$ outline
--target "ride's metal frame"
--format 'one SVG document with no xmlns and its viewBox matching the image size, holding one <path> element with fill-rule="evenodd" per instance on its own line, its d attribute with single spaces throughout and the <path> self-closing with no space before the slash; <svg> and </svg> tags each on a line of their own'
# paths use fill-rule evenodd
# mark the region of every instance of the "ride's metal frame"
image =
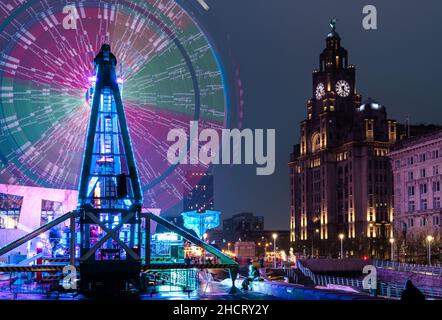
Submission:
<svg viewBox="0 0 442 320">
<path fill-rule="evenodd" d="M 219 264 L 191 264 L 169 263 L 152 263 L 150 260 L 150 232 L 147 228 L 145 231 L 146 243 L 146 263 L 141 265 L 140 271 L 178 269 L 189 269 L 193 268 L 200 269 L 225 269 L 229 270 L 232 281 L 232 287 L 230 292 L 234 293 L 237 288 L 233 285 L 238 274 L 238 263 L 209 244 L 201 240 L 190 233 L 178 227 L 172 223 L 150 212 L 142 212 L 141 216 L 146 226 L 150 226 L 150 221 L 152 220 L 162 226 L 180 235 L 187 240 L 199 246 L 219 259 Z M 7 254 L 9 252 L 48 231 L 52 228 L 65 221 L 70 220 L 71 224 L 71 230 L 69 263 L 62 263 L 55 265 L 34 265 L 30 266 L 14 265 L 0 265 L 0 272 L 49 272 L 62 271 L 65 266 L 70 265 L 75 266 L 79 271 L 81 268 L 79 262 L 75 258 L 75 247 L 76 243 L 75 238 L 75 225 L 76 218 L 80 217 L 80 211 L 74 211 L 65 214 L 12 242 L 0 249 L 0 256 Z"/>
<path fill-rule="evenodd" d="M 110 46 L 104 44 L 94 61 L 96 66 L 96 79 L 90 118 L 88 128 L 79 188 L 79 203 L 78 210 L 67 213 L 14 241 L 0 249 L 1 256 L 24 244 L 61 223 L 70 219 L 70 241 L 69 264 L 80 270 L 80 277 L 92 282 L 94 276 L 99 276 L 100 270 L 105 270 L 110 265 L 120 265 L 117 269 L 122 272 L 130 266 L 135 273 L 148 270 L 175 269 L 187 269 L 191 268 L 206 269 L 220 268 L 229 270 L 232 281 L 232 292 L 236 291 L 234 283 L 238 273 L 238 265 L 235 261 L 212 246 L 164 219 L 150 212 L 142 212 L 143 197 L 134 156 L 120 91 L 115 70 L 116 59 L 110 51 Z M 90 185 L 92 177 L 97 175 L 95 167 L 98 157 L 94 149 L 101 133 L 101 129 L 97 128 L 100 117 L 104 89 L 113 96 L 115 108 L 118 132 L 121 136 L 121 141 L 128 172 L 127 177 L 130 183 L 130 205 L 124 206 L 122 200 L 115 195 L 99 197 L 103 202 L 108 201 L 112 203 L 108 206 L 94 206 L 95 195 L 91 195 Z M 219 259 L 220 264 L 200 264 L 196 265 L 178 264 L 156 264 L 151 262 L 150 253 L 150 224 L 151 220 L 178 234 L 187 240 L 199 246 Z M 127 254 L 127 261 L 108 261 L 104 264 L 95 260 L 95 252 L 108 240 L 114 240 Z M 34 265 L 30 266 L 8 265 L 0 266 L 0 272 L 27 271 L 31 272 L 40 271 L 62 271 L 67 264 L 52 265 Z M 89 225 L 99 226 L 105 234 L 100 240 L 91 247 L 89 241 Z M 108 215 L 115 214 L 121 214 L 121 219 L 116 226 L 110 227 L 104 222 L 99 220 L 101 212 Z M 131 247 L 119 238 L 119 233 L 124 224 L 131 225 Z M 144 265 L 141 258 L 141 226 L 143 221 L 145 228 L 145 240 Z M 80 256 L 76 261 L 76 230 L 78 225 L 80 232 Z M 104 155 L 110 159 L 115 159 L 123 154 L 118 150 L 114 153 L 108 153 Z M 134 230 L 138 231 L 137 244 L 132 239 Z M 113 172 L 112 177 L 115 181 L 116 174 L 125 174 L 121 172 Z"/>
</svg>

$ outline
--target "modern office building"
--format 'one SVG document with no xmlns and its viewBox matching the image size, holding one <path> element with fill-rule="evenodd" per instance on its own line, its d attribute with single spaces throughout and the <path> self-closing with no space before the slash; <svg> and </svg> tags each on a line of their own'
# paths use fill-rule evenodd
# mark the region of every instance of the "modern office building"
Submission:
<svg viewBox="0 0 442 320">
<path fill-rule="evenodd" d="M 425 263 L 428 243 L 433 248 L 432 252 L 438 257 L 440 253 L 442 224 L 442 208 L 441 204 L 442 194 L 442 129 L 434 132 L 414 137 L 400 141 L 389 154 L 393 170 L 394 186 L 394 206 L 395 210 L 394 227 L 394 235 L 396 250 L 401 260 L 413 260 Z"/>
<path fill-rule="evenodd" d="M 311 97 L 307 103 L 307 117 L 300 125 L 300 143 L 293 148 L 289 165 L 291 186 L 291 207 L 290 228 L 291 245 L 297 252 L 311 252 L 315 255 L 337 257 L 340 251 L 341 236 L 346 256 L 368 256 L 382 258 L 389 253 L 388 239 L 392 236 L 393 200 L 392 176 L 390 164 L 387 154 L 396 141 L 396 121 L 387 118 L 386 107 L 370 98 L 363 103 L 356 87 L 356 69 L 354 65 L 349 64 L 348 52 L 341 44 L 341 39 L 334 27 L 326 38 L 326 47 L 319 57 L 319 69 L 313 71 Z"/>
<path fill-rule="evenodd" d="M 211 171 L 192 171 L 186 173 L 186 182 L 189 188 L 185 188 L 185 190 L 191 190 L 184 193 L 183 200 L 183 212 L 193 211 L 202 212 L 209 210 L 214 210 L 214 178 Z"/>
<path fill-rule="evenodd" d="M 225 240 L 228 242 L 234 243 L 238 241 L 254 241 L 257 235 L 255 234 L 264 231 L 264 216 L 256 216 L 250 212 L 245 212 L 244 213 L 234 214 L 231 218 L 223 220 L 223 232 Z"/>
</svg>

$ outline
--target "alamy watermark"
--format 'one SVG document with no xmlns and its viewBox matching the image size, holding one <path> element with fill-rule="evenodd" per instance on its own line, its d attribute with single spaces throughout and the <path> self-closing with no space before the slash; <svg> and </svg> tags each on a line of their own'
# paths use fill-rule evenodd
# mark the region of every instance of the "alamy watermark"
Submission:
<svg viewBox="0 0 442 320">
<path fill-rule="evenodd" d="M 71 265 L 68 265 L 63 268 L 63 271 L 62 271 L 65 276 L 62 281 L 62 285 L 65 290 L 76 290 L 77 288 L 77 282 L 76 284 L 77 278 L 77 271 L 75 266 Z"/>
<path fill-rule="evenodd" d="M 363 289 L 368 290 L 376 290 L 377 288 L 377 270 L 375 266 L 373 265 L 365 265 L 363 268 L 363 274 L 369 274 L 363 278 L 363 283 L 362 281 Z"/>
<path fill-rule="evenodd" d="M 362 25 L 365 30 L 377 30 L 377 10 L 376 6 L 372 5 L 365 5 L 362 10 L 362 13 L 365 15 L 362 21 Z"/>
<path fill-rule="evenodd" d="M 171 129 L 167 136 L 167 142 L 174 142 L 169 148 L 167 152 L 167 158 L 169 163 L 173 165 L 178 164 L 202 164 L 206 165 L 215 164 L 237 165 L 242 164 L 249 165 L 256 164 L 256 175 L 270 175 L 274 173 L 275 169 L 275 129 L 241 129 L 224 129 L 220 130 L 210 129 L 204 129 L 199 131 L 198 121 L 190 121 L 189 130 L 189 136 L 185 129 L 179 128 Z"/>
</svg>

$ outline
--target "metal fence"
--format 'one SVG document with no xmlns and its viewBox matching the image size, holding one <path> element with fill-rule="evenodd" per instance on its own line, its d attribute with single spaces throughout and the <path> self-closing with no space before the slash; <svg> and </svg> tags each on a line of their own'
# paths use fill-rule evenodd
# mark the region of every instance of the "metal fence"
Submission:
<svg viewBox="0 0 442 320">
<path fill-rule="evenodd" d="M 308 268 L 303 266 L 300 260 L 297 260 L 296 265 L 296 266 L 304 275 L 305 276 L 310 278 L 316 284 L 315 274 Z"/>
<path fill-rule="evenodd" d="M 313 282 L 317 285 L 326 287 L 329 284 L 346 286 L 356 288 L 360 291 L 364 291 L 371 294 L 392 299 L 400 299 L 401 296 L 404 289 L 404 284 L 377 282 L 376 290 L 367 290 L 363 288 L 363 281 L 355 278 L 337 277 L 325 275 L 319 275 L 315 274 L 308 268 L 303 266 L 301 262 L 298 259 L 297 267 L 303 274 L 313 280 Z M 426 287 L 419 286 L 420 291 L 428 298 L 442 299 L 442 288 Z"/>
<path fill-rule="evenodd" d="M 397 271 L 406 272 L 421 273 L 426 275 L 442 277 L 442 266 L 432 266 L 426 265 L 412 264 L 402 263 L 394 261 L 378 260 L 373 260 L 373 264 L 376 268 L 396 270 Z"/>
<path fill-rule="evenodd" d="M 49 282 L 39 282 L 35 281 L 35 272 L 11 272 L 10 275 L 9 286 L 9 290 L 13 295 L 13 299 L 16 299 L 19 294 L 31 294 L 44 295 L 48 296 L 54 293 L 58 296 L 59 294 L 57 290 L 58 282 L 53 281 Z"/>
<path fill-rule="evenodd" d="M 145 274 L 148 280 L 152 285 L 157 286 L 168 286 L 172 289 L 169 291 L 193 291 L 199 289 L 198 273 L 198 269 L 172 269 L 170 270 L 148 270 Z"/>
<path fill-rule="evenodd" d="M 400 299 L 401 295 L 404 290 L 404 284 L 399 284 L 391 283 L 377 282 L 376 290 L 367 290 L 363 288 L 362 280 L 351 278 L 336 277 L 324 275 L 315 275 L 315 280 L 317 285 L 323 286 L 327 286 L 327 284 L 341 285 L 346 286 L 357 288 L 362 291 L 363 291 L 379 296 L 396 299 Z M 428 298 L 442 299 L 442 288 L 427 287 L 419 286 L 419 290 Z"/>
</svg>

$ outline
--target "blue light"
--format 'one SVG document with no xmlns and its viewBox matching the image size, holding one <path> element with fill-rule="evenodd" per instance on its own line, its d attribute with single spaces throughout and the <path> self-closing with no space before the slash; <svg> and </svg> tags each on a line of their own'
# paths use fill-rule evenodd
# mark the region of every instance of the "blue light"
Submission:
<svg viewBox="0 0 442 320">
<path fill-rule="evenodd" d="M 220 222 L 220 211 L 215 211 L 208 210 L 202 213 L 198 213 L 197 211 L 184 212 L 182 214 L 184 221 L 184 227 L 191 230 L 195 231 L 198 237 L 202 239 L 203 235 L 207 230 L 215 228 L 219 226 Z"/>
</svg>

